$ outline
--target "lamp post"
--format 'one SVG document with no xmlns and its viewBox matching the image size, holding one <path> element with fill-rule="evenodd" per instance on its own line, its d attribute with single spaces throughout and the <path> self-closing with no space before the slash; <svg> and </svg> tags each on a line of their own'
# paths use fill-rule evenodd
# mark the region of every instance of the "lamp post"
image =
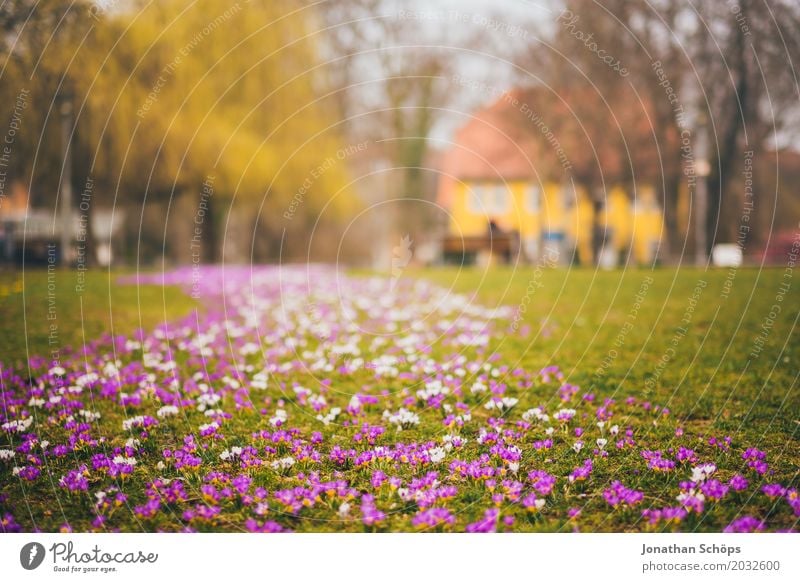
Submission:
<svg viewBox="0 0 800 582">
<path fill-rule="evenodd" d="M 73 231 L 72 208 L 73 193 L 72 188 L 72 175 L 70 145 L 73 126 L 73 109 L 71 92 L 66 88 L 61 91 L 60 98 L 61 142 L 62 150 L 63 168 L 60 186 L 60 202 L 59 206 L 60 222 L 60 245 L 61 265 L 67 265 L 71 258 L 71 247 Z"/>
</svg>

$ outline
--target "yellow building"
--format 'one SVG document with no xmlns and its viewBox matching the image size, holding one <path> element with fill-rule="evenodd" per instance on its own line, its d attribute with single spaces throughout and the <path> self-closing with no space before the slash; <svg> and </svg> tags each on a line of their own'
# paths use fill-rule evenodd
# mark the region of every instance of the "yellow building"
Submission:
<svg viewBox="0 0 800 582">
<path fill-rule="evenodd" d="M 645 185 L 627 190 L 620 185 L 609 186 L 598 198 L 603 200 L 600 221 L 594 221 L 595 206 L 586 191 L 572 181 L 555 183 L 542 177 L 544 173 L 532 157 L 537 150 L 532 138 L 510 127 L 507 111 L 512 101 L 505 96 L 496 103 L 477 112 L 456 134 L 452 148 L 444 155 L 437 199 L 449 215 L 448 237 L 445 243 L 445 252 L 456 259 L 459 254 L 467 260 L 489 256 L 510 260 L 546 261 L 593 263 L 592 249 L 596 246 L 604 249 L 597 262 L 608 266 L 625 262 L 648 264 L 655 260 L 663 229 L 662 214 L 654 188 Z"/>
</svg>

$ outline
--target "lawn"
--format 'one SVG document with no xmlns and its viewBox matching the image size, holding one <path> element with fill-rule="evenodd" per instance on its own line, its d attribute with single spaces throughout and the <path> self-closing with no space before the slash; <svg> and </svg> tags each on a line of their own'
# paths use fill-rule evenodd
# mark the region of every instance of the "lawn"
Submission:
<svg viewBox="0 0 800 582">
<path fill-rule="evenodd" d="M 800 505 L 797 497 L 800 346 L 794 331 L 800 309 L 800 293 L 785 270 L 636 270 L 601 272 L 579 269 L 410 270 L 398 281 L 353 274 L 346 276 L 321 267 L 284 269 L 203 270 L 197 282 L 204 298 L 197 303 L 187 295 L 192 274 L 188 268 L 169 275 L 168 284 L 117 285 L 117 274 L 90 273 L 82 297 L 74 293 L 73 273 L 56 275 L 58 364 L 49 360 L 48 280 L 45 272 L 25 273 L 25 317 L 21 285 L 14 276 L 1 279 L 0 310 L 6 330 L 2 336 L 3 441 L 0 445 L 0 513 L 6 530 L 145 531 L 576 531 L 782 531 L 796 528 Z M 26 353 L 43 355 L 24 365 Z M 85 353 L 65 348 L 86 345 Z"/>
<path fill-rule="evenodd" d="M 152 329 L 158 324 L 186 316 L 197 304 L 177 286 L 143 285 L 118 285 L 119 276 L 131 276 L 136 274 L 90 270 L 80 280 L 74 271 L 62 270 L 29 269 L 25 271 L 0 273 L 0 319 L 3 323 L 3 332 L 0 336 L 0 362 L 19 366 L 27 360 L 28 355 L 49 355 L 54 348 L 64 353 L 81 348 L 86 343 L 100 339 L 106 334 L 131 334 L 137 329 Z M 51 325 L 55 325 L 55 333 L 51 335 Z M 48 313 L 55 314 L 48 319 Z"/>
<path fill-rule="evenodd" d="M 485 276 L 480 271 L 450 271 L 425 273 L 428 279 L 466 293 L 476 290 L 481 301 L 488 305 L 527 305 L 524 324 L 531 325 L 528 337 L 506 336 L 508 349 L 526 369 L 538 369 L 551 363 L 561 365 L 570 382 L 595 389 L 602 396 L 646 396 L 654 402 L 670 408 L 674 415 L 692 426 L 747 436 L 749 443 L 785 447 L 796 472 L 800 467 L 798 439 L 800 400 L 800 338 L 797 333 L 800 314 L 800 285 L 795 281 L 787 293 L 781 294 L 781 285 L 787 282 L 783 269 L 697 270 L 689 268 L 678 271 L 670 269 L 599 272 L 584 270 L 544 270 L 537 273 L 496 270 Z M 769 318 L 775 304 L 782 308 L 776 319 Z"/>
</svg>

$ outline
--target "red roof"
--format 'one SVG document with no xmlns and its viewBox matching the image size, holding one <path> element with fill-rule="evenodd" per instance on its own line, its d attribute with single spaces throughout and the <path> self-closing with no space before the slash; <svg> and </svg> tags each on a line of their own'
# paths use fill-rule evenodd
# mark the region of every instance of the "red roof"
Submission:
<svg viewBox="0 0 800 582">
<path fill-rule="evenodd" d="M 456 185 L 460 181 L 530 179 L 538 179 L 533 156 L 537 149 L 537 145 L 532 135 L 524 133 L 514 126 L 514 117 L 519 115 L 518 91 L 513 91 L 505 94 L 492 105 L 482 108 L 472 115 L 468 122 L 455 133 L 453 146 L 443 155 L 438 196 L 440 204 L 447 206 L 451 200 Z"/>
</svg>

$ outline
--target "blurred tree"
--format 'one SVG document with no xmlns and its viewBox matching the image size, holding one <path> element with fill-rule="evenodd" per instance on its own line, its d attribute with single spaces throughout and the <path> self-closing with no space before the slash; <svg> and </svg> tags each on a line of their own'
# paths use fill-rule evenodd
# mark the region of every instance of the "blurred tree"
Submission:
<svg viewBox="0 0 800 582">
<path fill-rule="evenodd" d="M 502 45 L 474 20 L 472 12 L 446 9 L 422 3 L 398 3 L 387 0 L 333 0 L 325 3 L 319 13 L 326 27 L 324 43 L 332 58 L 326 62 L 326 72 L 341 117 L 345 122 L 351 141 L 357 142 L 365 139 L 381 145 L 371 153 L 384 155 L 386 163 L 397 179 L 391 181 L 391 191 L 381 193 L 381 198 L 434 200 L 435 194 L 434 181 L 429 179 L 432 134 L 451 106 L 463 100 L 463 89 L 453 84 L 454 77 L 473 67 L 472 73 L 486 63 L 481 60 Z M 429 233 L 438 215 L 427 204 L 394 205 L 403 210 L 393 217 L 393 226 L 403 235 L 409 233 L 415 238 Z M 482 80 L 491 83 L 492 69 L 488 69 Z"/>
<path fill-rule="evenodd" d="M 768 3 L 755 0 L 739 0 L 735 3 L 700 3 L 697 7 L 697 22 L 689 39 L 692 62 L 698 71 L 695 81 L 701 97 L 699 108 L 709 120 L 712 150 L 709 184 L 709 209 L 706 221 L 708 253 L 716 242 L 729 242 L 737 240 L 742 211 L 743 197 L 737 178 L 744 168 L 744 151 L 751 150 L 756 158 L 765 156 L 765 148 L 779 149 L 781 137 L 795 135 L 798 128 L 798 106 L 800 96 L 795 63 L 800 62 L 800 4 L 793 0 L 776 0 Z M 754 212 L 771 212 L 769 201 L 761 197 Z"/>
<path fill-rule="evenodd" d="M 120 42 L 112 47 L 111 60 L 97 58 L 98 81 L 88 94 L 93 109 L 107 108 L 108 114 L 95 119 L 89 135 L 95 138 L 99 165 L 114 168 L 120 191 L 161 201 L 189 192 L 199 205 L 205 180 L 213 175 L 213 196 L 202 198 L 207 210 L 203 219 L 206 260 L 219 260 L 223 233 L 216 226 L 237 206 L 239 219 L 251 218 L 242 230 L 256 232 L 260 222 L 269 228 L 260 234 L 278 240 L 280 224 L 276 218 L 284 213 L 296 191 L 326 159 L 335 155 L 340 142 L 330 114 L 317 100 L 314 83 L 315 46 L 308 35 L 307 16 L 300 3 L 277 4 L 269 2 L 232 3 L 222 0 L 202 0 L 197 2 L 137 3 L 136 9 L 120 13 L 110 21 Z M 336 164 L 318 177 L 295 210 L 298 224 L 321 209 L 332 193 L 345 184 L 345 167 Z M 352 203 L 345 194 L 335 201 L 334 211 Z"/>
<path fill-rule="evenodd" d="M 342 147 L 332 112 L 317 100 L 316 47 L 310 32 L 311 9 L 300 2 L 230 2 L 223 0 L 167 2 L 126 1 L 101 12 L 94 3 L 66 0 L 5 2 L 0 9 L 0 28 L 3 32 L 3 114 L 8 116 L 15 92 L 25 85 L 32 89 L 31 106 L 26 113 L 24 138 L 15 144 L 14 175 L 31 184 L 35 204 L 52 204 L 62 162 L 55 109 L 56 96 L 68 87 L 75 105 L 73 156 L 75 187 L 80 193 L 88 176 L 95 182 L 93 205 L 126 205 L 143 217 L 145 204 L 168 202 L 175 197 L 191 196 L 197 211 L 201 202 L 206 207 L 202 230 L 206 260 L 219 260 L 223 235 L 216 225 L 238 207 L 233 235 L 249 232 L 276 241 L 283 226 L 302 231 L 336 191 L 343 190 L 327 212 L 337 220 L 354 204 L 346 189 L 346 166 L 335 163 L 318 174 L 292 209 L 293 220 L 285 225 L 279 220 L 304 182 Z M 204 182 L 213 175 L 213 196 L 203 196 Z M 273 243 L 264 252 L 276 252 Z M 145 221 L 140 228 L 153 229 Z"/>
<path fill-rule="evenodd" d="M 0 63 L 0 117 L 6 124 L 3 133 L 10 128 L 10 119 L 16 115 L 19 128 L 12 137 L 5 171 L 7 188 L 14 184 L 21 187 L 28 193 L 30 206 L 54 204 L 63 176 L 72 176 L 72 189 L 81 187 L 85 174 L 76 170 L 79 163 L 73 154 L 70 172 L 66 171 L 62 138 L 60 108 L 79 80 L 78 70 L 72 67 L 78 49 L 84 45 L 92 28 L 88 2 L 69 0 L 11 0 L 0 5 Z M 90 264 L 93 260 L 90 229 L 87 233 L 87 257 Z M 17 112 L 20 93 L 27 95 L 25 107 Z M 72 121 L 67 118 L 69 135 L 74 135 Z M 54 207 L 53 229 L 59 227 Z"/>
<path fill-rule="evenodd" d="M 689 232 L 682 231 L 678 217 L 679 191 L 688 189 L 693 179 L 698 117 L 702 113 L 709 121 L 712 142 L 706 253 L 718 240 L 736 241 L 742 198 L 737 192 L 736 174 L 741 171 L 744 149 L 760 150 L 771 140 L 773 149 L 797 128 L 798 88 L 794 65 L 800 57 L 800 6 L 789 0 L 780 0 L 767 5 L 756 0 L 738 2 L 687 4 L 673 0 L 655 0 L 645 3 L 628 0 L 606 0 L 602 2 L 555 2 L 556 23 L 551 29 L 542 29 L 545 42 L 529 46 L 517 59 L 521 66 L 539 77 L 554 95 L 541 104 L 561 142 L 570 146 L 575 178 L 600 197 L 604 189 L 598 184 L 635 179 L 639 182 L 649 182 L 661 189 L 668 248 L 674 256 L 684 251 Z M 689 150 L 681 149 L 682 137 L 689 140 Z M 769 211 L 768 205 L 761 205 L 760 212 Z"/>
<path fill-rule="evenodd" d="M 689 116 L 693 107 L 693 100 L 687 98 L 683 90 L 686 71 L 691 70 L 691 64 L 686 52 L 684 27 L 688 15 L 686 6 L 674 0 L 652 0 L 648 3 L 630 2 L 621 16 L 625 19 L 619 21 L 622 34 L 630 35 L 632 42 L 629 53 L 624 56 L 629 75 L 627 79 L 637 92 L 650 106 L 648 112 L 654 143 L 640 143 L 637 147 L 647 147 L 653 155 L 646 176 L 660 192 L 661 205 L 663 210 L 665 231 L 663 257 L 675 259 L 683 254 L 688 234 L 681 230 L 678 207 L 681 188 L 686 179 L 683 173 L 684 164 L 680 147 L 681 132 L 689 126 Z"/>
<path fill-rule="evenodd" d="M 63 73 L 70 51 L 64 49 L 81 34 L 77 27 L 82 21 L 78 11 L 69 11 L 70 2 L 66 0 L 40 3 L 35 0 L 18 0 L 3 3 L 0 7 L 0 57 L 2 61 L 0 91 L 0 114 L 3 124 L 2 133 L 6 133 L 20 91 L 30 92 L 30 99 L 20 121 L 20 129 L 14 137 L 7 169 L 9 182 L 17 180 L 31 186 L 35 203 L 37 190 L 57 188 L 60 171 L 60 146 L 58 136 L 58 114 L 56 99 L 60 85 L 68 81 Z M 31 175 L 35 163 L 42 171 L 35 176 Z"/>
<path fill-rule="evenodd" d="M 627 27 L 635 15 L 635 3 L 625 0 L 610 0 L 603 3 L 567 2 L 556 18 L 555 26 L 543 42 L 524 52 L 518 60 L 522 69 L 533 72 L 540 80 L 525 101 L 553 133 L 570 161 L 568 172 L 554 160 L 553 144 L 537 123 L 521 121 L 520 125 L 542 141 L 538 156 L 544 152 L 549 159 L 550 179 L 567 181 L 573 180 L 588 193 L 593 205 L 593 253 L 596 261 L 606 236 L 602 219 L 602 211 L 611 188 L 622 184 L 631 195 L 636 195 L 636 186 L 647 184 L 660 185 L 664 168 L 660 160 L 661 150 L 674 150 L 677 143 L 672 121 L 660 119 L 656 114 L 657 99 L 650 93 L 642 91 L 632 77 L 632 71 L 644 71 L 647 67 L 641 61 L 645 54 Z M 670 172 L 679 172 L 679 165 L 671 164 Z"/>
</svg>

